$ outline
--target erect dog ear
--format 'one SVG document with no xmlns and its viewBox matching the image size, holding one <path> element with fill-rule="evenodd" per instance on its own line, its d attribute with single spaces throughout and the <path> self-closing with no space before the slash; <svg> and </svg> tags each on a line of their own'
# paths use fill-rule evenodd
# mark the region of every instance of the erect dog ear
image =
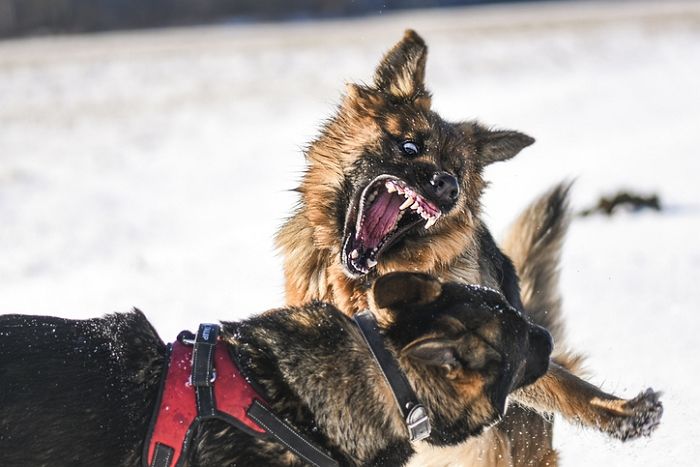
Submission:
<svg viewBox="0 0 700 467">
<path fill-rule="evenodd" d="M 437 279 L 429 275 L 420 273 L 399 272 L 395 272 L 381 276 L 375 281 L 372 291 L 375 305 L 380 308 L 393 308 L 398 306 L 415 305 L 422 305 L 430 303 L 436 300 L 442 292 L 442 285 Z"/>
<path fill-rule="evenodd" d="M 403 354 L 417 362 L 425 365 L 443 367 L 449 372 L 459 368 L 460 364 L 457 355 L 457 350 L 453 341 L 445 339 L 435 338 L 430 338 L 412 342 L 405 347 L 401 352 Z"/>
<path fill-rule="evenodd" d="M 343 104 L 348 111 L 353 111 L 373 116 L 379 115 L 385 103 L 385 99 L 379 91 L 365 85 L 351 83 L 346 84 L 346 95 Z"/>
<path fill-rule="evenodd" d="M 516 131 L 508 130 L 490 130 L 480 126 L 476 126 L 476 135 L 480 160 L 484 166 L 494 162 L 507 160 L 518 154 L 521 150 L 535 142 L 535 139 L 525 134 Z"/>
<path fill-rule="evenodd" d="M 376 69 L 374 81 L 378 90 L 398 99 L 415 99 L 420 97 L 427 100 L 424 104 L 429 105 L 429 95 L 426 91 L 424 83 L 427 52 L 427 46 L 421 37 L 414 30 L 405 30 L 404 37 L 392 49 L 388 51 Z"/>
</svg>

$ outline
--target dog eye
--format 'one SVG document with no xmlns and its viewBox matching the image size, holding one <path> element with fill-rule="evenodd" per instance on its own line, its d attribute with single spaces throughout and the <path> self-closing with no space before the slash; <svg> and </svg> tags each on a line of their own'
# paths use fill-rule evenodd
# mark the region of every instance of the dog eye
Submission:
<svg viewBox="0 0 700 467">
<path fill-rule="evenodd" d="M 404 154 L 408 155 L 409 156 L 413 156 L 418 155 L 419 151 L 418 145 L 412 141 L 404 141 L 406 142 L 401 143 L 401 148 Z"/>
</svg>

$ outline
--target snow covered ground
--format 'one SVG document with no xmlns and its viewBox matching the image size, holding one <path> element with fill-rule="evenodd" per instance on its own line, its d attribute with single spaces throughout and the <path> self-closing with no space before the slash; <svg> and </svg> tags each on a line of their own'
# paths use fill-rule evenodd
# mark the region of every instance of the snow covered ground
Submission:
<svg viewBox="0 0 700 467">
<path fill-rule="evenodd" d="M 0 42 L 0 311 L 86 317 L 137 306 L 143 309 L 167 339 L 201 321 L 241 317 L 283 304 L 280 258 L 275 256 L 271 237 L 295 201 L 293 189 L 303 166 L 302 148 L 333 109 L 345 80 L 368 80 L 379 57 L 409 26 L 419 30 L 431 48 L 427 73 L 436 109 L 450 119 L 479 118 L 485 122 L 530 133 L 539 141 L 512 161 L 492 167 L 487 174 L 493 183 L 484 201 L 490 225 L 499 233 L 530 199 L 560 179 L 576 177 L 575 206 L 588 206 L 599 196 L 624 187 L 661 194 L 666 211 L 575 221 L 564 253 L 563 280 L 570 344 L 588 353 L 593 382 L 628 397 L 649 386 L 666 391 L 664 423 L 651 439 L 622 444 L 560 422 L 554 436 L 565 466 L 608 465 L 696 465 L 700 456 L 699 355 L 700 187 L 697 178 L 700 167 L 700 4 L 672 1 L 520 5 L 384 14 L 372 18 L 277 25 L 220 26 Z"/>
</svg>

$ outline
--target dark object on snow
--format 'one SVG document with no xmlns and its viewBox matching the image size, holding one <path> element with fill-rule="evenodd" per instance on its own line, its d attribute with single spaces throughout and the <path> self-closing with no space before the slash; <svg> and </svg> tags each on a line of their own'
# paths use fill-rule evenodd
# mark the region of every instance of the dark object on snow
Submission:
<svg viewBox="0 0 700 467">
<path fill-rule="evenodd" d="M 157 400 L 168 349 L 143 314 L 137 311 L 87 320 L 15 315 L 0 316 L 0 466 L 142 466 L 144 444 Z M 371 291 L 380 318 L 378 326 L 384 342 L 427 411 L 433 429 L 426 441 L 433 445 L 454 445 L 480 432 L 503 415 L 508 393 L 541 377 L 547 371 L 552 344 L 548 331 L 530 323 L 495 291 L 482 287 L 440 282 L 425 274 L 395 273 L 378 278 Z M 403 415 L 388 392 L 388 387 L 355 323 L 336 308 L 318 301 L 307 305 L 270 311 L 242 321 L 222 323 L 218 341 L 267 403 L 270 410 L 343 465 L 403 465 L 413 452 Z M 183 466 L 305 466 L 295 454 L 273 438 L 254 436 L 218 418 L 208 418 L 194 425 Z"/>
<path fill-rule="evenodd" d="M 662 211 L 662 208 L 658 194 L 654 194 L 647 196 L 641 195 L 625 191 L 621 191 L 610 197 L 601 197 L 596 206 L 581 211 L 578 215 L 584 217 L 600 212 L 601 213 L 610 216 L 622 209 L 626 208 L 634 212 L 646 209 L 650 209 L 658 211 Z"/>
</svg>

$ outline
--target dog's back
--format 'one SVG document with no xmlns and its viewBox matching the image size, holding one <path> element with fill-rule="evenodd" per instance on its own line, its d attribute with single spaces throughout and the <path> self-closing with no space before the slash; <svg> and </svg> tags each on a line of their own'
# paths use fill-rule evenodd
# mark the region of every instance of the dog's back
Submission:
<svg viewBox="0 0 700 467">
<path fill-rule="evenodd" d="M 559 285 L 561 250 L 571 219 L 569 207 L 569 194 L 572 183 L 562 182 L 536 199 L 523 211 L 510 228 L 502 244 L 502 249 L 513 262 L 520 280 L 521 298 L 523 306 L 531 320 L 547 329 L 551 334 L 556 345 L 552 355 L 554 360 L 575 374 L 580 373 L 583 360 L 582 356 L 574 353 L 566 346 L 565 331 L 562 313 L 562 301 Z"/>
<path fill-rule="evenodd" d="M 509 230 L 502 244 L 503 251 L 513 262 L 520 281 L 522 304 L 531 320 L 547 329 L 553 336 L 555 348 L 552 356 L 556 362 L 575 372 L 579 369 L 582 358 L 569 352 L 564 343 L 564 325 L 562 315 L 562 302 L 559 285 L 559 275 L 561 251 L 570 220 L 568 197 L 571 183 L 560 183 L 533 201 L 519 216 Z M 557 452 L 552 449 L 552 423 L 531 410 L 514 404 L 501 426 L 508 434 L 513 462 L 520 466 L 526 459 L 538 465 L 557 465 Z M 523 437 L 523 426 L 530 427 Z M 538 438 L 538 442 L 532 442 L 533 433 Z"/>
<path fill-rule="evenodd" d="M 520 280 L 521 298 L 525 309 L 532 320 L 549 330 L 554 339 L 555 345 L 560 344 L 564 337 L 564 332 L 561 311 L 562 302 L 559 287 L 559 274 L 561 250 L 570 219 L 568 208 L 568 196 L 571 184 L 561 183 L 532 202 L 519 216 L 509 230 L 501 246 L 504 252 L 513 262 Z"/>
<path fill-rule="evenodd" d="M 559 287 L 559 272 L 561 249 L 570 219 L 568 208 L 569 183 L 562 183 L 537 198 L 521 213 L 509 230 L 501 248 L 510 261 L 503 259 L 502 264 L 512 270 L 514 265 L 517 279 L 512 272 L 502 271 L 502 289 L 507 298 L 514 306 L 523 308 L 533 322 L 548 329 L 552 335 L 557 350 L 563 337 L 563 324 L 561 316 L 561 297 Z M 505 417 L 495 428 L 488 431 L 482 436 L 470 440 L 455 451 L 423 449 L 412 461 L 411 466 L 426 465 L 458 465 L 449 463 L 458 458 L 467 465 L 471 456 L 477 459 L 472 464 L 495 466 L 557 465 L 557 454 L 552 448 L 552 424 L 548 419 L 526 407 L 521 406 L 515 402 L 509 409 Z M 499 258 L 503 255 L 499 253 L 486 254 L 487 258 Z M 518 298 L 518 278 L 520 290 Z"/>
<path fill-rule="evenodd" d="M 50 317 L 10 315 L 0 316 L 0 465 L 10 466 L 27 465 L 63 465 L 84 466 L 134 464 L 138 456 L 155 399 L 165 348 L 152 327 L 140 311 L 125 314 L 117 314 L 91 320 L 70 320 Z M 114 432 L 126 434 L 118 440 L 109 434 Z M 68 426 L 74 428 L 69 432 L 59 428 Z M 67 412 L 71 420 L 65 420 Z M 122 429 L 131 426 L 135 429 Z"/>
</svg>

